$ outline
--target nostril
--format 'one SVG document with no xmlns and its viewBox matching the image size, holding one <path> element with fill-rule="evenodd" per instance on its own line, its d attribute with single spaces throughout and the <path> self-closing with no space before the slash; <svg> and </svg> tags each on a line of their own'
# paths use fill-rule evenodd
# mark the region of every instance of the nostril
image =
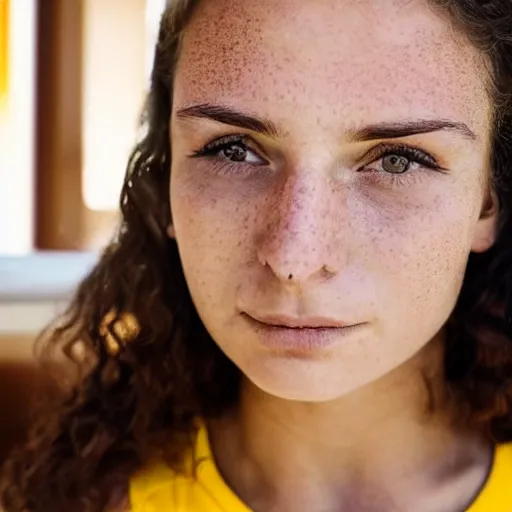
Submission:
<svg viewBox="0 0 512 512">
<path fill-rule="evenodd" d="M 289 274 L 288 276 L 288 280 L 292 280 L 293 276 L 293 274 Z"/>
</svg>

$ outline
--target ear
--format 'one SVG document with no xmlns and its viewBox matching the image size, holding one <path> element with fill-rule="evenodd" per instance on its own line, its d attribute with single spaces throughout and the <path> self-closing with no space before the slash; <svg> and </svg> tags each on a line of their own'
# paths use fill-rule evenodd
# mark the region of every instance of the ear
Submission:
<svg viewBox="0 0 512 512">
<path fill-rule="evenodd" d="M 176 237 L 175 230 L 173 225 L 171 222 L 167 228 L 167 234 L 171 239 L 175 239 Z"/>
<path fill-rule="evenodd" d="M 471 248 L 472 252 L 478 253 L 482 253 L 488 250 L 492 247 L 496 240 L 499 209 L 499 203 L 497 195 L 493 187 L 489 187 L 489 188 L 483 203 L 482 210 L 475 229 L 473 241 Z"/>
</svg>

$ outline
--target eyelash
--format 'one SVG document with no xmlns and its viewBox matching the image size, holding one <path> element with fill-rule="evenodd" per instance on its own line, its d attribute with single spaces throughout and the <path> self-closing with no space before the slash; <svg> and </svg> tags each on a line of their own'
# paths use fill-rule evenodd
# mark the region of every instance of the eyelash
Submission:
<svg viewBox="0 0 512 512">
<path fill-rule="evenodd" d="M 216 171 L 222 174 L 231 174 L 229 173 L 245 174 L 240 169 L 241 166 L 247 166 L 254 167 L 260 165 L 244 162 L 237 162 L 222 158 L 216 155 L 221 151 L 234 145 L 238 145 L 257 154 L 260 159 L 266 163 L 268 163 L 266 159 L 260 156 L 259 150 L 253 148 L 248 142 L 251 139 L 245 135 L 227 135 L 211 142 L 202 148 L 192 153 L 191 158 L 206 158 L 216 163 Z M 265 164 L 259 164 L 262 166 Z"/>
<path fill-rule="evenodd" d="M 386 143 L 381 143 L 369 151 L 365 156 L 365 160 L 370 160 L 371 163 L 381 160 L 387 156 L 400 156 L 406 158 L 412 164 L 417 163 L 425 170 L 443 173 L 446 172 L 438 163 L 434 157 L 419 148 L 402 144 Z M 357 171 L 375 175 L 379 179 L 383 178 L 391 184 L 391 186 L 398 187 L 409 185 L 416 182 L 425 175 L 417 171 L 408 170 L 401 173 L 394 173 L 383 171 L 376 171 L 371 169 L 369 164 Z"/>
<path fill-rule="evenodd" d="M 222 174 L 228 174 L 232 173 L 245 174 L 239 169 L 243 165 L 253 167 L 260 165 L 243 162 L 234 162 L 218 156 L 219 152 L 233 145 L 238 145 L 257 154 L 262 161 L 266 162 L 265 158 L 261 157 L 248 143 L 249 137 L 245 135 L 229 135 L 215 140 L 189 155 L 193 158 L 207 158 L 216 162 L 218 166 L 216 171 Z M 438 172 L 446 172 L 432 156 L 419 148 L 402 144 L 382 143 L 371 149 L 365 156 L 365 160 L 371 159 L 371 163 L 391 155 L 404 157 L 412 164 L 416 163 L 427 170 Z M 369 165 L 365 165 L 357 171 L 375 175 L 380 180 L 385 179 L 391 186 L 398 187 L 405 186 L 420 178 L 420 173 L 408 170 L 402 173 L 395 173 L 372 170 Z"/>
</svg>

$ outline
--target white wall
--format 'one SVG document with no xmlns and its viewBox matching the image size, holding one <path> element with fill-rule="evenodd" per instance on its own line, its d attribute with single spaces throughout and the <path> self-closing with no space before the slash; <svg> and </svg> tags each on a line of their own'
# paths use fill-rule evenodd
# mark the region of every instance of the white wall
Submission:
<svg viewBox="0 0 512 512">
<path fill-rule="evenodd" d="M 167 0 L 85 0 L 84 43 L 84 79 L 83 116 L 84 138 L 83 153 L 84 171 L 83 176 L 84 198 L 86 206 L 93 210 L 117 210 L 118 200 L 129 155 L 136 139 L 139 116 L 147 89 L 160 18 Z"/>
<path fill-rule="evenodd" d="M 83 118 L 83 176 L 84 198 L 87 207 L 94 210 L 115 210 L 129 155 L 135 140 L 139 117 L 146 87 L 146 0 L 84 0 L 84 23 Z"/>
</svg>

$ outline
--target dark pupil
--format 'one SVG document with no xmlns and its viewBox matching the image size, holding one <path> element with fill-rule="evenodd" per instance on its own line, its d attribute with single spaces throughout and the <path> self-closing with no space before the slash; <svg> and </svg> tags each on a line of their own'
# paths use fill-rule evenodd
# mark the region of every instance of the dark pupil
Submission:
<svg viewBox="0 0 512 512">
<path fill-rule="evenodd" d="M 239 144 L 232 144 L 223 150 L 225 157 L 233 161 L 244 161 L 247 153 L 247 150 Z"/>
<path fill-rule="evenodd" d="M 398 155 L 388 155 L 383 158 L 383 166 L 384 170 L 390 173 L 403 173 L 407 171 L 410 165 L 410 161 L 406 157 Z"/>
</svg>

